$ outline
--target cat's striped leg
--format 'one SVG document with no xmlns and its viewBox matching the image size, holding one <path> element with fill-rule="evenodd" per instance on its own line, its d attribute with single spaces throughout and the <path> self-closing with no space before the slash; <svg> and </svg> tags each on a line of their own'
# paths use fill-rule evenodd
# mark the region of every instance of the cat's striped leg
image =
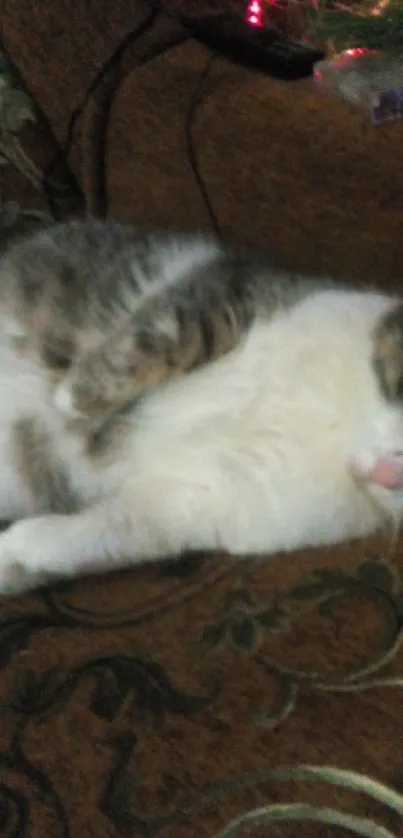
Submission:
<svg viewBox="0 0 403 838">
<path fill-rule="evenodd" d="M 118 324 L 98 347 L 79 359 L 61 383 L 56 392 L 56 404 L 67 417 L 81 419 L 86 430 L 97 430 L 115 412 L 147 391 L 176 376 L 184 374 L 217 359 L 235 347 L 250 326 L 256 307 L 248 278 L 248 265 L 226 259 L 193 271 L 191 277 L 181 283 L 162 288 L 145 299 L 134 313 Z"/>
</svg>

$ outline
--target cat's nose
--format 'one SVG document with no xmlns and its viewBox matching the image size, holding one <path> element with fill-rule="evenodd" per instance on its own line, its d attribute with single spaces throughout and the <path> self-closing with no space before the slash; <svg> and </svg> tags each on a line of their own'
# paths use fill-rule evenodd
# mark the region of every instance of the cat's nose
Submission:
<svg viewBox="0 0 403 838">
<path fill-rule="evenodd" d="M 54 403 L 60 413 L 69 418 L 77 419 L 81 417 L 81 413 L 75 406 L 71 388 L 65 380 L 56 388 L 54 395 Z"/>
</svg>

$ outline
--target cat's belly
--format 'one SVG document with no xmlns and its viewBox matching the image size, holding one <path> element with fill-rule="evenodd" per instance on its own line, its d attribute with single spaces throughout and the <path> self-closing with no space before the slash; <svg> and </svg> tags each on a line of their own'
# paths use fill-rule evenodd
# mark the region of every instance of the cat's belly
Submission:
<svg viewBox="0 0 403 838">
<path fill-rule="evenodd" d="M 402 495 L 371 492 L 363 481 L 356 480 L 349 465 L 359 440 L 364 442 L 359 456 L 374 458 L 377 450 L 391 451 L 403 445 L 403 415 L 397 414 L 382 399 L 371 366 L 371 330 L 376 316 L 386 303 L 371 299 L 367 314 L 360 299 L 356 301 L 356 318 L 354 322 L 354 298 L 338 315 L 337 306 L 312 313 L 306 310 L 272 328 L 258 323 L 245 345 L 214 365 L 162 388 L 144 402 L 141 417 L 137 416 L 135 443 L 137 473 L 159 485 L 184 485 L 200 493 L 200 515 L 215 526 L 216 543 L 235 553 L 266 552 L 335 542 L 371 533 L 384 522 L 387 513 L 403 512 Z"/>
<path fill-rule="evenodd" d="M 366 490 L 349 472 L 348 463 L 340 459 L 335 463 L 325 457 L 314 460 L 317 450 L 314 445 L 301 452 L 292 449 L 290 439 L 288 455 L 280 451 L 275 441 L 267 438 L 264 445 L 240 445 L 226 436 L 225 440 L 210 436 L 207 442 L 200 433 L 198 440 L 182 436 L 181 440 L 154 437 L 152 442 L 141 435 L 142 454 L 138 456 L 136 473 L 132 483 L 134 504 L 142 491 L 151 497 L 163 491 L 174 512 L 176 507 L 181 515 L 189 497 L 194 498 L 200 519 L 206 526 L 206 547 L 225 549 L 234 554 L 267 553 L 307 546 L 333 543 L 369 534 L 379 527 L 385 519 L 383 511 Z"/>
</svg>

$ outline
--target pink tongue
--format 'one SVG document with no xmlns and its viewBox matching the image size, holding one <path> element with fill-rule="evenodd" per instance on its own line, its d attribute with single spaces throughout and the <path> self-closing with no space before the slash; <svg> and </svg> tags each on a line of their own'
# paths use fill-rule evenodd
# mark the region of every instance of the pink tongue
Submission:
<svg viewBox="0 0 403 838">
<path fill-rule="evenodd" d="M 376 485 L 389 490 L 399 490 L 403 488 L 403 463 L 401 459 L 388 458 L 380 458 L 369 475 L 369 481 Z"/>
</svg>

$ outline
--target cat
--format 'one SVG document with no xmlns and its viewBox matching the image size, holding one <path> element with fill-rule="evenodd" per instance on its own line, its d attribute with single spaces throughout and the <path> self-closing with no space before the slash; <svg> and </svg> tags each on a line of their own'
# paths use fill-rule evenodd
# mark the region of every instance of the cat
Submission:
<svg viewBox="0 0 403 838">
<path fill-rule="evenodd" d="M 362 287 L 353 288 L 328 279 L 293 276 L 271 265 L 268 258 L 217 242 L 202 234 L 138 230 L 115 221 L 84 218 L 57 224 L 11 247 L 0 262 L 0 517 L 12 523 L 0 536 L 0 594 L 15 594 L 76 575 L 122 568 L 188 552 L 222 550 L 234 555 L 261 555 L 335 543 L 373 533 L 387 524 L 397 531 L 403 512 L 403 303 L 397 296 Z"/>
</svg>

